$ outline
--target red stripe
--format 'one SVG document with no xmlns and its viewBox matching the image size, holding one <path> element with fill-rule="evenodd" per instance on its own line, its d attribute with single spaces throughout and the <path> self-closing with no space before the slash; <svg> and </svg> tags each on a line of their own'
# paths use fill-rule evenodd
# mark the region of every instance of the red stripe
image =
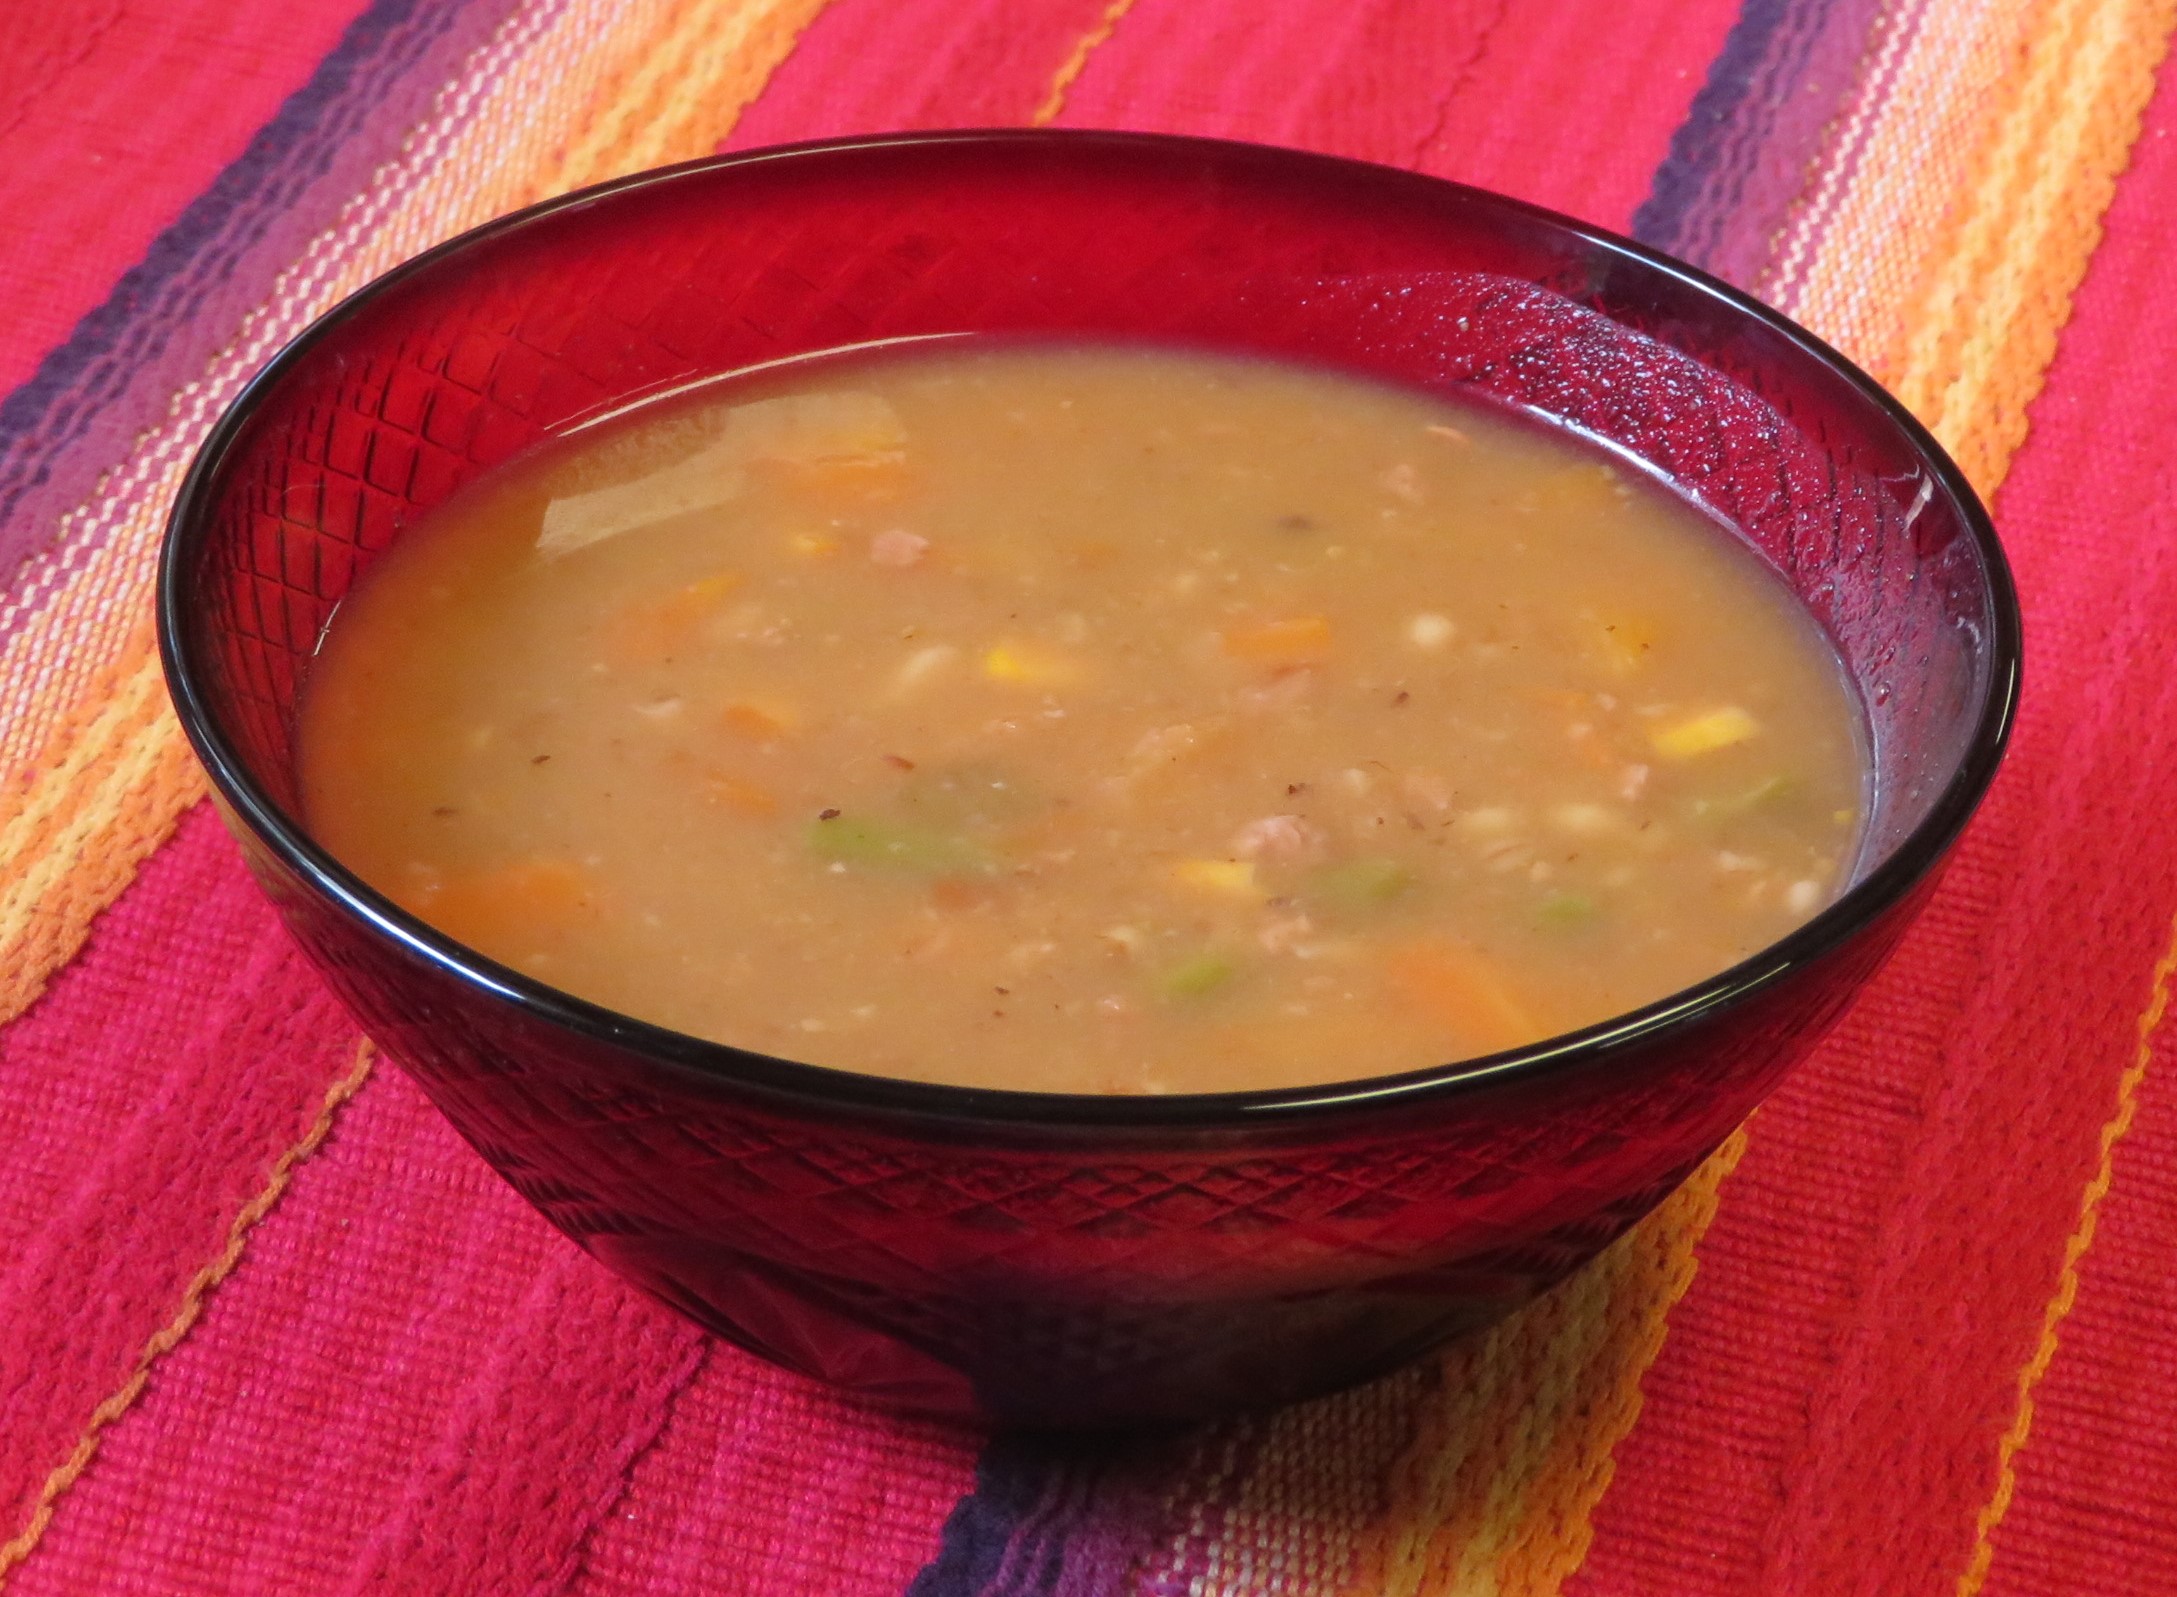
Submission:
<svg viewBox="0 0 2177 1597">
<path fill-rule="evenodd" d="M 1646 1389 L 1644 1415 L 1624 1446 L 1577 1592 L 1794 1593 L 1948 1591 L 1968 1559 L 1977 1514 L 1995 1486 L 1998 1440 L 2014 1418 L 2017 1371 L 2031 1357 L 2121 1072 L 2133 1059 L 2148 970 L 2166 945 L 2177 896 L 2177 857 L 2134 836 L 2136 818 L 2177 812 L 2177 693 L 2166 642 L 2177 622 L 2177 518 L 2165 443 L 2177 415 L 2177 384 L 2134 354 L 2177 338 L 2177 310 L 2156 287 L 2164 217 L 2177 198 L 2177 164 L 2165 146 L 2177 109 L 2159 98 L 2017 461 L 1995 508 L 2020 577 L 2029 628 L 2025 713 L 2008 768 L 1931 913 L 1846 1027 L 1762 1112 Z M 2119 1484 L 2054 1445 L 2030 1466 L 2062 1471 L 2022 1523 L 2048 1526 L 2058 1492 L 2099 1498 L 2113 1527 L 2125 1518 Z M 2022 1581 L 2014 1590 L 2168 1590 L 2177 1579 L 2164 1539 L 2160 1555 L 2078 1588 Z M 2170 1281 L 2166 1262 L 2121 1284 L 2094 1312 L 2119 1317 Z M 2111 1324 L 2098 1366 L 2079 1359 L 2080 1394 L 2125 1368 Z M 2148 1155 L 2132 1154 L 2146 1208 L 2169 1201 Z M 2161 1435 L 2141 1413 L 2121 1425 L 2130 1436 Z M 2165 1451 L 2162 1505 L 2177 1485 Z M 2155 1412 L 2177 1419 L 2167 1384 Z"/>
<path fill-rule="evenodd" d="M 0 284 L 6 285 L 7 316 L 0 321 L 0 394 L 17 386 L 143 255 L 154 238 L 236 157 L 287 96 L 302 86 L 367 0 L 159 0 L 155 3 L 106 2 L 10 6 L 0 64 L 0 135 L 11 155 L 0 163 Z"/>
</svg>

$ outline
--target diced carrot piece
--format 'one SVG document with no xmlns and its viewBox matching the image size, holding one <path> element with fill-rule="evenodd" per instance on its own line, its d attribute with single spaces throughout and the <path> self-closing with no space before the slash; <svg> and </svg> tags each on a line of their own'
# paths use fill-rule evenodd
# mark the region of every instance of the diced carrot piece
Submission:
<svg viewBox="0 0 2177 1597">
<path fill-rule="evenodd" d="M 726 598 L 741 584 L 738 575 L 722 573 L 687 584 L 664 595 L 639 599 L 608 619 L 602 636 L 608 656 L 621 664 L 641 664 L 667 658 L 691 642 L 696 628 L 715 614 Z"/>
<path fill-rule="evenodd" d="M 960 911 L 974 908 L 988 902 L 992 896 L 993 889 L 985 882 L 957 877 L 945 877 L 931 883 L 930 896 L 933 904 L 938 908 L 949 911 Z"/>
<path fill-rule="evenodd" d="M 904 455 L 896 452 L 875 452 L 867 454 L 831 456 L 796 460 L 771 460 L 761 463 L 798 494 L 822 501 L 888 502 L 900 498 L 907 490 L 910 479 Z"/>
<path fill-rule="evenodd" d="M 899 492 L 906 482 L 907 432 L 893 407 L 877 395 L 839 391 L 829 395 L 789 396 L 739 407 L 733 414 L 752 465 L 797 489 L 824 497 L 887 497 Z"/>
<path fill-rule="evenodd" d="M 735 573 L 718 573 L 686 585 L 678 596 L 679 602 L 693 614 L 699 616 L 706 613 L 739 587 L 742 579 Z"/>
<path fill-rule="evenodd" d="M 1446 939 L 1430 939 L 1404 945 L 1392 952 L 1385 963 L 1392 989 L 1400 998 L 1477 1051 L 1491 1052 L 1537 1039 L 1543 1031 L 1504 974 L 1479 951 L 1466 944 Z"/>
<path fill-rule="evenodd" d="M 780 804 L 774 794 L 762 786 L 725 773 L 706 772 L 702 788 L 710 803 L 753 817 L 767 817 L 777 813 Z"/>
<path fill-rule="evenodd" d="M 598 910 L 597 890 L 588 872 L 574 862 L 556 859 L 535 859 L 459 875 L 421 887 L 403 900 L 409 909 L 456 939 L 491 954 L 518 954 L 536 934 L 560 932 Z"/>
<path fill-rule="evenodd" d="M 1331 630 L 1327 620 L 1319 616 L 1299 616 L 1280 619 L 1224 631 L 1221 640 L 1224 652 L 1232 657 L 1256 663 L 1293 665 L 1317 662 L 1328 655 L 1331 645 Z"/>
<path fill-rule="evenodd" d="M 726 730 L 753 741 L 768 742 L 777 740 L 791 730 L 792 715 L 776 706 L 763 706 L 743 701 L 727 705 L 720 713 L 720 721 Z"/>
</svg>

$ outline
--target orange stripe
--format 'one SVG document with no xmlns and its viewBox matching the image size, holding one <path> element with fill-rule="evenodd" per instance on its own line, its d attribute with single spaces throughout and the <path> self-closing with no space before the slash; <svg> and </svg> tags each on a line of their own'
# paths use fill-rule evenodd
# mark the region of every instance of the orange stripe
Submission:
<svg viewBox="0 0 2177 1597">
<path fill-rule="evenodd" d="M 58 730 L 35 767 L 39 774 L 0 806 L 0 1025 L 20 1014 L 42 993 L 51 976 L 80 949 L 96 916 L 132 881 L 139 867 L 170 835 L 180 814 L 203 796 L 203 779 L 171 715 L 147 632 L 139 629 L 134 647 Z"/>
<path fill-rule="evenodd" d="M 1029 118 L 1029 125 L 1039 127 L 1050 125 L 1062 112 L 1070 89 L 1085 68 L 1092 54 L 1111 38 L 1121 22 L 1134 6 L 1136 0 L 1111 0 L 1096 24 L 1084 33 L 1054 74 L 1044 99 Z"/>
</svg>

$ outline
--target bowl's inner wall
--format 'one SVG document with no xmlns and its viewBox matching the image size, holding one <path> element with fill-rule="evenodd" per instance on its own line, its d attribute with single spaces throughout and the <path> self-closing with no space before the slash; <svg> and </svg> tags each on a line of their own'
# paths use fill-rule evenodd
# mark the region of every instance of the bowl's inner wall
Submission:
<svg viewBox="0 0 2177 1597">
<path fill-rule="evenodd" d="M 1706 289 L 1510 205 L 1400 175 L 1236 149 L 1109 142 L 1059 147 L 954 143 L 801 154 L 675 175 L 514 224 L 378 291 L 327 327 L 265 385 L 195 502 L 176 552 L 185 599 L 181 649 L 203 683 L 209 713 L 261 789 L 294 814 L 290 736 L 296 696 L 326 620 L 361 572 L 417 516 L 471 478 L 546 437 L 642 396 L 766 361 L 879 340 L 977 332 L 1180 340 L 1329 363 L 1402 381 L 1468 387 L 1570 422 L 1643 458 L 1736 526 L 1769 557 L 1830 632 L 1870 714 L 1877 802 L 1860 873 L 1882 862 L 1926 814 L 1963 759 L 1987 688 L 1990 586 L 1961 507 L 1900 430 L 1838 373 Z"/>
</svg>

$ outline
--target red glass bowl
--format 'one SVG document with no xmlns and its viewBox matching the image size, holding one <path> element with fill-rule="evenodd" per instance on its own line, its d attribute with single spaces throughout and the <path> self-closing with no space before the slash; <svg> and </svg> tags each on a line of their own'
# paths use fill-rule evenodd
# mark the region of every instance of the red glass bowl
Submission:
<svg viewBox="0 0 2177 1597">
<path fill-rule="evenodd" d="M 174 509 L 159 583 L 161 642 L 173 697 L 251 867 L 333 987 L 486 1159 L 582 1248 L 723 1337 L 868 1398 L 916 1409 L 1047 1424 L 1108 1424 L 1266 1405 L 1354 1381 L 1507 1311 L 1582 1264 L 1659 1201 L 1777 1084 L 1889 952 L 1996 769 L 2016 697 L 2020 623 L 1989 520 L 1952 463 L 1908 415 L 1832 350 L 1740 294 L 1626 241 L 1504 198 L 1388 169 L 1265 148 L 1153 137 L 1045 132 L 909 136 L 758 152 L 643 175 L 527 210 L 436 249 L 350 299 L 299 338 L 244 392 L 207 441 Z M 1311 1089 L 1145 1099 L 996 1092 L 868 1078 L 717 1046 L 604 1011 L 500 966 L 413 919 L 325 854 L 298 819 L 290 740 L 295 698 L 323 626 L 354 580 L 418 515 L 474 476 L 571 424 L 694 379 L 801 354 L 892 339 L 993 332 L 1170 340 L 1314 361 L 1437 389 L 1476 391 L 1565 420 L 1640 456 L 1744 531 L 1827 628 L 1867 706 L 1876 774 L 1868 845 L 1850 890 L 1809 924 L 1731 971 L 1607 1024 L 1480 1061 Z"/>
</svg>

